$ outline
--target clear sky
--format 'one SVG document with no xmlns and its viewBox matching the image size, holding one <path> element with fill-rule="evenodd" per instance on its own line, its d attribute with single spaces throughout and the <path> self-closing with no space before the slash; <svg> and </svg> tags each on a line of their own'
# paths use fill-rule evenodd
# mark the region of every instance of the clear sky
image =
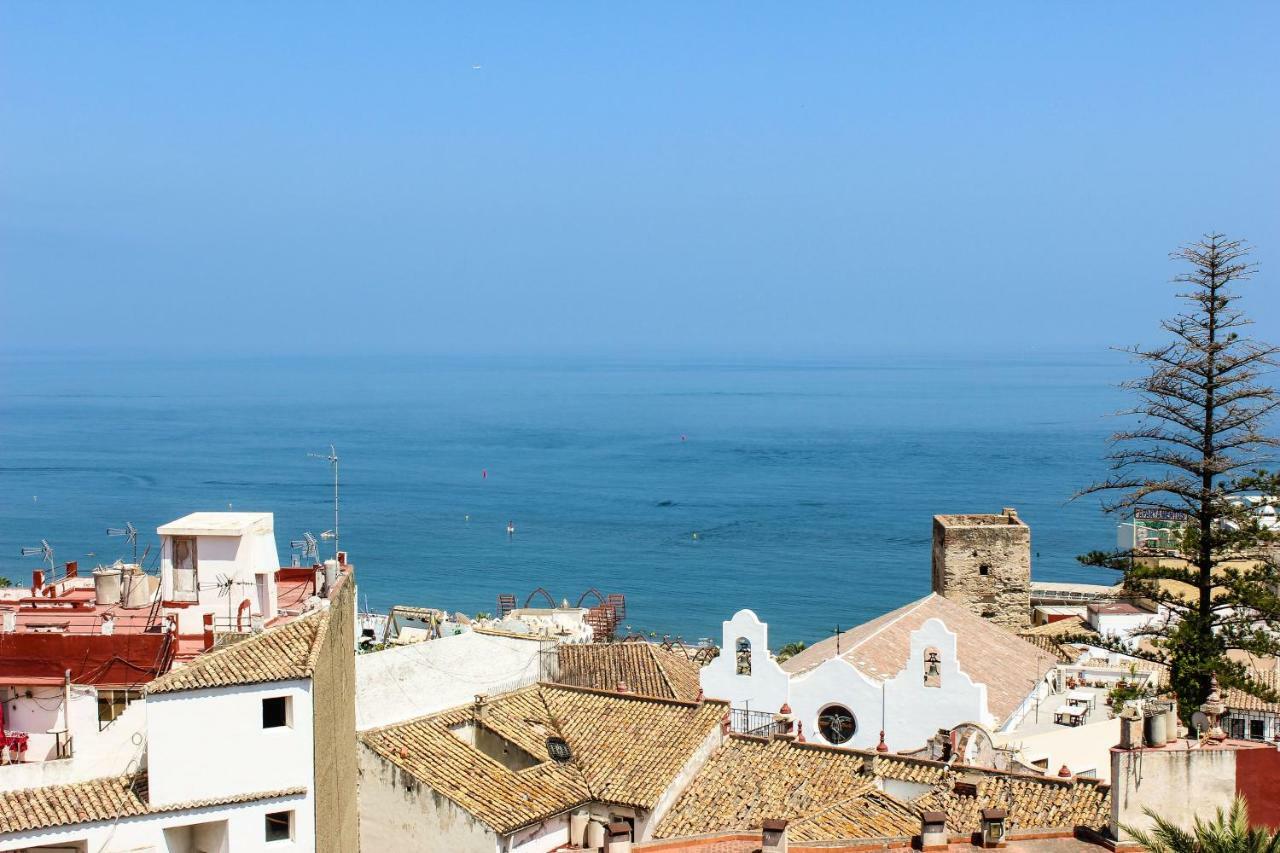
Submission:
<svg viewBox="0 0 1280 853">
<path fill-rule="evenodd" d="M 240 353 L 305 348 L 334 326 L 351 348 L 439 353 L 557 353 L 836 356 L 878 351 L 1086 349 L 1153 339 L 1156 319 L 1171 310 L 1169 250 L 1211 228 L 1250 238 L 1263 269 L 1251 302 L 1262 336 L 1280 337 L 1280 4 L 1076 3 L 378 3 L 374 4 L 0 2 L 0 348 L 69 347 Z"/>
</svg>

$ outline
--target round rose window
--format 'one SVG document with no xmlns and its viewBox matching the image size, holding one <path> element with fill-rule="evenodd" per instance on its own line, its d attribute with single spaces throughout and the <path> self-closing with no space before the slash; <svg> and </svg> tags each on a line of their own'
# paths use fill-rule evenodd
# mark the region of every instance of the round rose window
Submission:
<svg viewBox="0 0 1280 853">
<path fill-rule="evenodd" d="M 818 717 L 818 730 L 822 737 L 829 743 L 835 745 L 841 745 L 851 740 L 857 729 L 856 719 L 851 711 L 842 705 L 829 705 L 822 710 Z"/>
</svg>

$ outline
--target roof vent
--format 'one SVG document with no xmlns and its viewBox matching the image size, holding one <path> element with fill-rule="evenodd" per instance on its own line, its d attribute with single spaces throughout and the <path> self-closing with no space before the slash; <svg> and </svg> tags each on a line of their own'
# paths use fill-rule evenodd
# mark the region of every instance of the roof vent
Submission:
<svg viewBox="0 0 1280 853">
<path fill-rule="evenodd" d="M 558 763 L 565 763 L 572 760 L 572 753 L 568 744 L 563 738 L 557 737 L 548 737 L 546 740 L 546 745 L 549 756 Z"/>
</svg>

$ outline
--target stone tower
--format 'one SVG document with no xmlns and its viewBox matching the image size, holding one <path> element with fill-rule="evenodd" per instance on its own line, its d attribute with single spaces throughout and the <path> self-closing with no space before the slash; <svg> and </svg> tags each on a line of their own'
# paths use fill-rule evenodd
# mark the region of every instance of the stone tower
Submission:
<svg viewBox="0 0 1280 853">
<path fill-rule="evenodd" d="M 975 614 L 1013 630 L 1025 629 L 1030 623 L 1030 529 L 1011 507 L 996 515 L 936 515 L 933 522 L 932 563 L 932 588 L 934 592 L 967 607 Z"/>
</svg>

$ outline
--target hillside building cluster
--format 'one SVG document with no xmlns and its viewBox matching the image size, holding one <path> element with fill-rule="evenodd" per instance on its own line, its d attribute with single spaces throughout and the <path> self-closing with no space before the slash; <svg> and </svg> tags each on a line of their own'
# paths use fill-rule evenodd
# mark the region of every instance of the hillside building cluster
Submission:
<svg viewBox="0 0 1280 853">
<path fill-rule="evenodd" d="M 557 850 L 743 853 L 818 846 L 834 850 L 898 849 L 1132 847 L 1121 825 L 1144 825 L 1146 805 L 1186 824 L 1240 794 L 1257 824 L 1280 825 L 1280 708 L 1230 691 L 1210 697 L 1191 732 L 1180 728 L 1176 705 L 1162 698 L 1116 699 L 1160 690 L 1168 676 L 1162 669 L 1090 641 L 1130 642 L 1159 609 L 1120 588 L 1031 581 L 1031 528 L 1011 508 L 995 515 L 939 515 L 933 522 L 932 593 L 781 660 L 771 650 L 767 624 L 750 608 L 725 619 L 718 649 L 615 636 L 625 599 L 592 591 L 574 604 L 543 592 L 547 607 L 520 607 L 507 595 L 490 619 L 407 605 L 381 617 L 357 611 L 356 573 L 343 553 L 310 566 L 281 566 L 269 513 L 194 513 L 158 528 L 160 558 L 154 575 L 133 564 L 34 572 L 30 586 L 0 590 L 0 677 L 4 714 L 0 780 L 0 850 L 68 853 L 417 850 L 456 853 L 546 853 Z M 1257 661 L 1261 678 L 1275 680 L 1274 662 Z"/>
</svg>

